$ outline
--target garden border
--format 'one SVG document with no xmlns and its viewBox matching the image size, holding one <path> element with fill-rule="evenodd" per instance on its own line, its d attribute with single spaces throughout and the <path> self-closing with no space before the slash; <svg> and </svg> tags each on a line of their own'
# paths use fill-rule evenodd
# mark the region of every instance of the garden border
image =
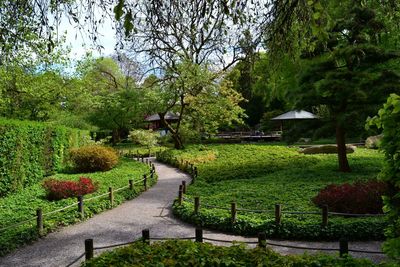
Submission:
<svg viewBox="0 0 400 267">
<path fill-rule="evenodd" d="M 42 237 L 44 229 L 44 216 L 46 216 L 69 209 L 73 207 L 77 207 L 77 211 L 80 215 L 82 221 L 85 217 L 84 216 L 84 203 L 106 196 L 108 196 L 110 201 L 111 207 L 112 209 L 114 206 L 114 193 L 121 191 L 128 188 L 135 191 L 134 185 L 138 184 L 143 183 L 143 188 L 146 192 L 148 188 L 148 179 L 154 179 L 155 170 L 155 166 L 150 160 L 146 159 L 146 164 L 150 166 L 150 172 L 143 174 L 143 178 L 135 182 L 131 179 L 128 180 L 128 185 L 115 189 L 109 186 L 109 191 L 100 195 L 95 196 L 84 200 L 83 196 L 78 196 L 78 201 L 74 203 L 56 210 L 43 213 L 41 208 L 36 209 L 36 216 L 32 217 L 28 219 L 12 224 L 0 228 L 0 232 L 4 231 L 11 228 L 16 228 L 20 226 L 31 222 L 36 220 L 36 229 L 39 236 Z M 142 162 L 144 162 L 143 159 L 142 157 Z"/>
</svg>

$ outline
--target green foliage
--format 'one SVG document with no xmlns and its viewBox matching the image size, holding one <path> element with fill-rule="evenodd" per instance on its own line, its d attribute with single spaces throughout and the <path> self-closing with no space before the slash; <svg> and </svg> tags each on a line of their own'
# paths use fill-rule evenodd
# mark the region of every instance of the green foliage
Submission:
<svg viewBox="0 0 400 267">
<path fill-rule="evenodd" d="M 146 147 L 150 149 L 151 148 L 157 145 L 159 134 L 150 130 L 146 130 L 137 129 L 130 131 L 129 137 L 134 143 L 139 144 Z"/>
<path fill-rule="evenodd" d="M 296 108 L 310 109 L 323 105 L 328 108 L 328 123 L 335 125 L 338 148 L 339 170 L 344 171 L 351 171 L 344 150 L 346 132 L 354 131 L 363 132 L 365 120 L 369 115 L 375 114 L 379 106 L 383 103 L 390 93 L 400 91 L 400 75 L 396 72 L 400 71 L 399 57 L 398 53 L 384 48 L 380 43 L 380 34 L 385 31 L 385 26 L 375 10 L 355 1 L 336 8 L 342 12 L 334 17 L 329 32 L 327 43 L 320 43 L 312 53 L 306 53 L 302 56 L 308 59 L 303 62 L 303 67 L 298 78 L 298 90 L 294 90 L 293 94 L 296 99 Z"/>
<path fill-rule="evenodd" d="M 62 127 L 53 126 L 41 123 L 37 123 L 24 121 L 19 121 L 0 119 L 0 159 L 1 163 L 0 186 L 0 196 L 4 196 L 8 193 L 13 192 L 38 182 L 46 175 L 49 175 L 61 169 L 65 166 L 65 161 L 68 148 L 77 147 L 84 144 L 88 133 L 84 131 Z"/>
<path fill-rule="evenodd" d="M 113 148 L 108 147 L 99 145 L 89 145 L 81 147 L 77 148 L 70 149 L 70 158 L 73 163 L 75 169 L 79 172 L 85 172 L 106 171 L 110 170 L 117 165 L 118 161 L 118 156 L 116 152 Z"/>
<path fill-rule="evenodd" d="M 380 178 L 387 182 L 389 189 L 388 195 L 384 197 L 385 210 L 388 214 L 390 224 L 386 232 L 387 240 L 384 245 L 384 249 L 389 256 L 397 260 L 400 260 L 400 166 L 399 162 L 400 154 L 400 96 L 392 93 L 383 107 L 383 108 L 379 110 L 378 115 L 369 122 L 370 125 L 375 125 L 383 129 L 383 136 L 381 144 L 381 148 L 384 152 L 385 156 L 385 164 L 381 174 Z"/>
<path fill-rule="evenodd" d="M 37 207 L 42 209 L 44 214 L 64 207 L 76 203 L 76 199 L 72 198 L 55 201 L 48 201 L 46 198 L 46 193 L 40 182 L 26 188 L 17 193 L 11 194 L 6 197 L 0 199 L 0 228 L 15 224 L 22 221 L 35 217 Z M 144 173 L 148 173 L 148 166 L 132 160 L 122 159 L 118 165 L 113 169 L 109 171 L 92 173 L 89 175 L 92 179 L 94 183 L 98 183 L 100 188 L 94 193 L 84 197 L 87 198 L 108 192 L 109 187 L 116 189 L 128 185 L 128 180 L 132 179 L 135 181 L 142 179 Z M 38 238 L 36 230 L 36 221 L 34 218 L 31 222 L 9 229 L 0 231 L 0 256 L 4 255 L 14 249 L 28 242 Z M 60 227 L 79 222 L 80 217 L 75 206 L 62 212 L 58 212 L 44 217 L 45 232 L 50 232 Z M 95 214 L 107 209 L 111 208 L 107 197 L 104 197 L 85 203 L 85 217 L 89 218 Z M 126 189 L 114 194 L 114 204 L 119 206 L 124 200 L 135 198 L 142 190 L 142 184 L 138 184 L 133 191 Z M 78 181 L 80 176 L 88 176 L 88 174 L 69 174 L 59 173 L 53 176 L 55 179 L 62 180 Z M 153 185 L 157 180 L 153 179 L 148 181 L 149 185 Z"/>
<path fill-rule="evenodd" d="M 121 143 L 116 145 L 118 146 L 113 147 L 122 154 L 128 157 L 138 157 L 144 156 L 142 157 L 154 156 L 157 154 L 156 153 L 164 150 L 168 148 L 164 146 L 159 146 L 150 148 L 150 149 L 146 147 L 130 143 Z"/>
<path fill-rule="evenodd" d="M 359 148 L 349 157 L 354 169 L 352 173 L 337 173 L 335 166 L 335 155 L 301 155 L 295 148 L 267 145 L 193 145 L 181 151 L 167 150 L 161 153 L 160 159 L 176 166 L 180 165 L 182 160 L 191 162 L 197 166 L 199 175 L 195 183 L 188 187 L 187 196 L 190 202 L 185 202 L 183 206 L 174 205 L 174 212 L 183 220 L 218 229 L 253 235 L 260 231 L 266 231 L 268 236 L 275 237 L 298 239 L 339 239 L 342 235 L 352 239 L 383 239 L 383 230 L 386 224 L 383 218 L 353 218 L 331 217 L 327 228 L 321 227 L 321 215 L 297 215 L 283 214 L 281 227 L 275 227 L 273 210 L 275 204 L 281 204 L 283 211 L 321 212 L 310 200 L 323 188 L 332 183 L 341 183 L 374 179 L 379 172 L 382 162 L 382 155 L 377 151 Z M 229 207 L 232 200 L 237 203 L 238 208 L 257 210 L 269 210 L 273 212 L 262 213 L 238 212 L 238 222 L 232 227 L 230 223 Z M 200 215 L 193 215 L 193 199 L 196 195 L 201 197 L 201 203 L 227 208 L 227 211 L 212 209 L 202 206 Z"/>
<path fill-rule="evenodd" d="M 140 241 L 136 242 L 129 246 L 105 253 L 81 265 L 86 267 L 117 266 L 222 266 L 259 266 L 282 267 L 307 266 L 347 266 L 362 267 L 375 266 L 371 261 L 363 259 L 354 259 L 350 257 L 340 258 L 321 254 L 317 255 L 283 256 L 269 249 L 255 248 L 251 249 L 242 244 L 236 244 L 229 247 L 217 246 L 207 243 L 201 243 L 189 241 L 185 241 L 169 240 L 171 241 L 159 242 L 148 245 Z"/>
</svg>

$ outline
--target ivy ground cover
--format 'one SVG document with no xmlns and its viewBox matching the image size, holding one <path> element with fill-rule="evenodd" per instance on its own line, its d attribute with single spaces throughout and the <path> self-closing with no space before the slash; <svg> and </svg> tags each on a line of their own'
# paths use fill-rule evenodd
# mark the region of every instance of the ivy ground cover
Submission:
<svg viewBox="0 0 400 267">
<path fill-rule="evenodd" d="M 82 266 L 88 267 L 117 266 L 258 266 L 281 267 L 310 266 L 351 266 L 355 267 L 390 266 L 385 264 L 376 265 L 369 261 L 364 259 L 342 258 L 324 255 L 320 255 L 282 256 L 269 249 L 258 248 L 250 249 L 243 244 L 235 245 L 230 247 L 216 246 L 206 243 L 200 243 L 189 241 L 175 241 L 157 242 L 151 245 L 145 244 L 139 240 L 132 245 L 109 252 L 104 253 L 100 256 L 82 264 Z"/>
<path fill-rule="evenodd" d="M 36 208 L 41 208 L 44 214 L 73 204 L 77 202 L 77 198 L 70 198 L 57 201 L 48 201 L 46 198 L 46 193 L 41 183 L 37 183 L 24 189 L 17 193 L 11 194 L 6 197 L 0 199 L 0 229 L 34 217 L 36 213 Z M 141 180 L 144 173 L 149 173 L 149 166 L 132 160 L 125 159 L 121 159 L 119 164 L 111 170 L 106 172 L 84 173 L 69 174 L 61 173 L 51 176 L 56 179 L 65 180 L 78 180 L 80 176 L 90 177 L 93 181 L 98 183 L 99 187 L 97 191 L 93 194 L 85 195 L 84 199 L 103 194 L 107 192 L 109 187 L 116 189 L 128 185 L 129 178 L 135 181 Z M 38 238 L 36 227 L 36 221 L 33 220 L 28 223 L 0 231 L 0 256 L 4 255 L 13 249 L 23 244 Z M 72 224 L 80 220 L 80 216 L 77 211 L 77 207 L 74 206 L 69 209 L 46 216 L 44 216 L 44 228 L 46 232 L 51 231 L 61 226 Z M 111 208 L 109 198 L 105 196 L 84 204 L 85 218 L 91 217 L 95 214 L 107 209 Z M 120 191 L 114 194 L 114 207 L 125 200 L 133 198 L 138 195 L 143 188 L 141 184 L 138 184 L 133 191 L 128 188 Z M 155 179 L 148 182 L 149 186 L 155 183 Z"/>
<path fill-rule="evenodd" d="M 316 207 L 311 200 L 321 189 L 330 184 L 342 184 L 342 183 L 376 179 L 382 165 L 383 155 L 377 151 L 358 148 L 355 153 L 347 155 L 353 171 L 349 173 L 341 173 L 337 171 L 337 160 L 336 155 L 323 154 L 319 155 L 305 155 L 298 153 L 298 148 L 290 148 L 282 146 L 243 144 L 235 145 L 193 145 L 184 150 L 167 150 L 160 155 L 161 160 L 176 165 L 180 165 L 182 160 L 191 162 L 197 166 L 199 175 L 195 182 L 188 189 L 185 202 L 181 206 L 176 203 L 173 210 L 181 219 L 203 226 L 248 235 L 254 235 L 264 230 L 269 237 L 280 238 L 318 240 L 335 240 L 345 237 L 351 240 L 384 239 L 383 233 L 386 223 L 384 217 L 362 218 L 355 218 L 331 216 L 327 227 L 321 227 L 321 214 L 285 214 L 285 212 L 321 212 L 320 208 Z M 237 202 L 237 209 L 266 210 L 270 211 L 260 213 L 244 211 L 238 211 L 236 223 L 231 223 L 229 210 L 231 202 Z M 275 225 L 274 212 L 274 204 L 281 204 L 283 213 L 281 225 Z M 201 204 L 199 214 L 194 214 L 193 198 L 199 195 Z M 226 210 L 211 208 L 206 205 L 228 208 Z"/>
</svg>

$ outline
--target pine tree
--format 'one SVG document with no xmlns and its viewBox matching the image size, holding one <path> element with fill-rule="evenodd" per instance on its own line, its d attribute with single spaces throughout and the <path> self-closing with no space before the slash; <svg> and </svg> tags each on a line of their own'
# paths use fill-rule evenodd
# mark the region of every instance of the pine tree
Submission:
<svg viewBox="0 0 400 267">
<path fill-rule="evenodd" d="M 346 132 L 351 124 L 358 123 L 364 123 L 366 117 L 374 113 L 385 100 L 389 94 L 400 90 L 400 77 L 396 72 L 400 65 L 398 61 L 399 53 L 386 50 L 380 46 L 379 39 L 385 28 L 383 24 L 378 19 L 374 10 L 362 6 L 358 3 L 352 2 L 343 17 L 338 19 L 329 32 L 329 39 L 326 44 L 319 47 L 311 54 L 306 55 L 307 66 L 300 75 L 297 107 L 302 108 L 321 105 L 325 105 L 330 111 L 330 120 L 335 126 L 338 151 L 339 171 L 346 172 L 351 172 L 346 153 Z"/>
</svg>

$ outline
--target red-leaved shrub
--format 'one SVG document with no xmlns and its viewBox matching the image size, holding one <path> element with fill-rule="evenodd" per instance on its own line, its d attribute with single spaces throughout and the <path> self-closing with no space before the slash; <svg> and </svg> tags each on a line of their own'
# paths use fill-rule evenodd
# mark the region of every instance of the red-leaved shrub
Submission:
<svg viewBox="0 0 400 267">
<path fill-rule="evenodd" d="M 78 181 L 67 181 L 57 180 L 53 178 L 48 179 L 43 182 L 43 187 L 45 188 L 47 195 L 48 200 L 58 200 L 66 198 L 75 197 L 95 192 L 98 188 L 98 184 L 93 182 L 90 178 L 80 177 Z"/>
<path fill-rule="evenodd" d="M 318 195 L 311 200 L 318 206 L 328 205 L 330 211 L 337 212 L 359 214 L 375 214 L 382 213 L 383 202 L 381 197 L 387 192 L 387 185 L 383 182 L 371 180 L 373 181 L 360 181 L 353 184 L 346 183 L 339 185 L 333 184 L 329 185 L 320 191 Z"/>
</svg>

